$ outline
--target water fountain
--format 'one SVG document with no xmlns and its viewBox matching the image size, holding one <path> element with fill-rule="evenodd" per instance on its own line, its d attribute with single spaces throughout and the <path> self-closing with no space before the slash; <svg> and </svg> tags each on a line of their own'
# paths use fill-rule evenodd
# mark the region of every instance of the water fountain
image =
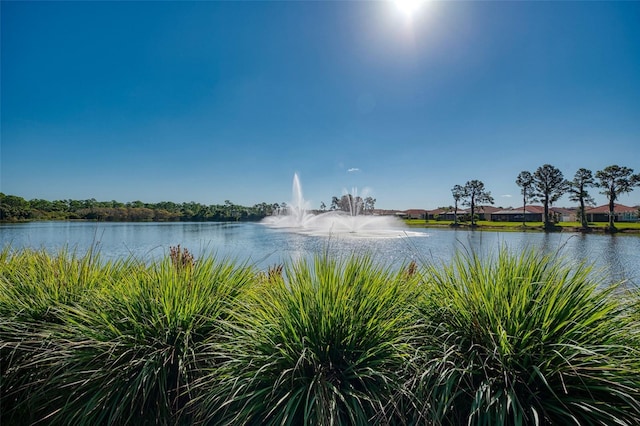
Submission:
<svg viewBox="0 0 640 426">
<path fill-rule="evenodd" d="M 320 236 L 339 236 L 385 238 L 394 237 L 405 237 L 410 234 L 401 220 L 393 216 L 386 216 L 370 214 L 361 214 L 361 198 L 357 196 L 357 190 L 353 190 L 354 195 L 348 195 L 349 205 L 349 211 L 332 211 L 317 213 L 311 213 L 308 207 L 308 203 L 304 199 L 299 178 L 296 172 L 293 179 L 292 194 L 292 201 L 281 214 L 268 217 L 263 220 L 264 225 L 271 227 L 298 233 Z"/>
</svg>

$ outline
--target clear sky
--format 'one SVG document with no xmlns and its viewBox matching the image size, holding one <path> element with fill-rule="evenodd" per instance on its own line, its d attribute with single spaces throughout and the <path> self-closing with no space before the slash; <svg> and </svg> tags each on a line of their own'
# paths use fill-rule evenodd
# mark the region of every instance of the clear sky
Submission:
<svg viewBox="0 0 640 426">
<path fill-rule="evenodd" d="M 451 187 L 475 179 L 483 181 L 499 206 L 521 206 L 520 191 L 514 182 L 519 172 L 552 163 L 570 179 L 581 166 L 596 171 L 614 163 L 640 172 L 640 1 L 614 2 L 426 1 L 412 13 L 405 13 L 392 1 L 129 2 L 1 2 L 1 192 L 31 199 L 86 199 L 153 202 L 166 201 L 222 204 L 226 199 L 241 205 L 290 202 L 293 173 L 299 173 L 305 196 L 313 209 L 352 188 L 377 199 L 376 207 L 389 209 L 432 208 L 452 204 Z M 618 200 L 624 205 L 640 204 L 640 188 Z M 599 205 L 606 199 L 592 189 Z M 557 205 L 573 205 L 565 197 Z"/>
</svg>

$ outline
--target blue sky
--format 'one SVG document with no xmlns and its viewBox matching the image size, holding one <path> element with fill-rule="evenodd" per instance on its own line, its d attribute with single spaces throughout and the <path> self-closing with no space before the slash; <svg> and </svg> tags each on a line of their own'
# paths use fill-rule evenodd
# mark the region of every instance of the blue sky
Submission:
<svg viewBox="0 0 640 426">
<path fill-rule="evenodd" d="M 552 163 L 570 179 L 581 166 L 596 171 L 614 163 L 640 171 L 640 2 L 548 2 L 424 1 L 412 15 L 405 15 L 392 1 L 133 2 L 1 2 L 1 191 L 29 199 L 86 199 L 157 202 L 165 200 L 220 204 L 227 200 L 244 205 L 290 201 L 293 173 L 299 173 L 305 197 L 315 208 L 351 187 L 376 199 L 378 208 L 432 208 L 452 204 L 451 188 L 474 178 L 483 181 L 499 206 L 522 205 L 515 180 L 519 172 Z M 625 205 L 640 204 L 640 188 L 618 200 Z M 592 189 L 599 205 L 606 199 Z M 558 205 L 572 205 L 565 197 Z"/>
</svg>

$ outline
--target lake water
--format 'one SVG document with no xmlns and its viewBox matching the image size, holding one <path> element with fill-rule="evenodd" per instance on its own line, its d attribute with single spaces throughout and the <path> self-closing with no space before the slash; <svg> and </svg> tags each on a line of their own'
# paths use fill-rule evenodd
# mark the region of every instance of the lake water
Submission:
<svg viewBox="0 0 640 426">
<path fill-rule="evenodd" d="M 368 238 L 344 236 L 320 236 L 304 235 L 267 227 L 259 223 L 215 223 L 209 222 L 187 223 L 103 223 L 81 222 L 31 222 L 22 224 L 0 224 L 0 246 L 41 248 L 54 253 L 65 247 L 84 254 L 93 245 L 98 247 L 103 258 L 110 259 L 131 256 L 148 262 L 168 254 L 170 246 L 180 245 L 190 250 L 196 257 L 207 254 L 249 262 L 264 270 L 271 265 L 284 263 L 327 251 L 343 257 L 353 253 L 367 253 L 389 264 L 399 265 L 410 260 L 442 263 L 449 261 L 456 251 L 463 250 L 495 254 L 500 247 L 505 246 L 514 251 L 520 251 L 532 247 L 538 248 L 548 253 L 559 253 L 567 262 L 576 263 L 584 261 L 594 264 L 597 269 L 606 270 L 611 281 L 627 280 L 631 286 L 640 286 L 640 235 L 586 235 L 575 233 L 530 233 L 411 228 L 406 235 L 392 238 Z"/>
</svg>

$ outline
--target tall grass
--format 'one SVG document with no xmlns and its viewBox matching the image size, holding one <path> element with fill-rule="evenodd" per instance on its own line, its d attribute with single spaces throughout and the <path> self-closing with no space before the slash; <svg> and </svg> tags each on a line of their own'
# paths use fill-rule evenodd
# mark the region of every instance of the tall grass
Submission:
<svg viewBox="0 0 640 426">
<path fill-rule="evenodd" d="M 601 288 L 588 267 L 580 265 L 565 266 L 558 260 L 528 251 L 519 255 L 513 255 L 502 249 L 496 259 L 482 260 L 476 255 L 458 255 L 450 265 L 440 268 L 430 267 L 425 276 L 431 290 L 423 305 L 428 322 L 423 343 L 424 361 L 416 392 L 424 398 L 423 414 L 438 424 L 514 425 L 529 424 L 638 424 L 640 417 L 640 351 L 637 345 L 638 324 L 628 312 L 628 304 L 614 296 L 615 287 Z"/>
<path fill-rule="evenodd" d="M 11 318 L 25 322 L 32 321 L 40 323 L 60 323 L 58 308 L 62 306 L 74 305 L 92 297 L 93 292 L 102 287 L 108 286 L 137 268 L 136 263 L 131 258 L 115 261 L 105 261 L 100 258 L 100 254 L 92 248 L 82 255 L 64 248 L 55 255 L 51 255 L 44 250 L 28 250 L 15 251 L 6 246 L 0 252 L 0 315 L 4 318 Z"/>
<path fill-rule="evenodd" d="M 65 250 L 54 256 L 41 251 L 0 250 L 0 424 L 115 425 L 123 424 L 300 425 L 422 424 L 445 425 L 605 424 L 637 425 L 640 418 L 640 292 L 600 286 L 597 276 L 585 265 L 568 265 L 532 251 L 510 255 L 505 248 L 490 259 L 463 253 L 444 266 L 410 264 L 395 270 L 365 255 L 337 259 L 329 254 L 257 272 L 250 266 L 209 256 L 196 260 L 188 250 L 174 247 L 165 259 L 149 264 L 128 260 L 105 262 L 93 250 L 82 256 Z"/>
<path fill-rule="evenodd" d="M 18 365 L 12 360 L 8 378 L 33 377 L 29 382 L 3 383 L 3 407 L 13 411 L 12 421 L 29 414 L 28 420 L 45 419 L 52 424 L 176 424 L 182 420 L 184 406 L 191 396 L 190 385 L 204 367 L 216 361 L 202 356 L 204 352 L 200 348 L 205 341 L 220 338 L 223 321 L 228 315 L 228 303 L 243 292 L 243 288 L 255 274 L 251 269 L 226 261 L 217 262 L 211 258 L 191 264 L 176 264 L 170 257 L 161 262 L 150 266 L 140 265 L 102 288 L 80 304 L 66 304 L 57 306 L 59 323 L 49 328 L 50 332 L 44 335 L 35 332 L 20 343 L 27 353 Z M 11 396 L 12 392 L 25 398 L 21 400 Z"/>
<path fill-rule="evenodd" d="M 57 342 L 53 337 L 64 320 L 63 309 L 91 300 L 100 288 L 129 273 L 135 263 L 128 261 L 104 262 L 92 248 L 82 256 L 63 248 L 57 255 L 50 255 L 43 250 L 27 250 L 15 251 L 6 246 L 0 252 L 0 398 L 2 419 L 10 419 L 10 423 L 28 422 L 33 412 L 34 391 L 51 373 L 42 367 L 43 354 L 54 352 Z"/>
<path fill-rule="evenodd" d="M 209 390 L 200 403 L 203 421 L 209 424 L 322 425 L 389 423 L 401 416 L 393 403 L 402 395 L 403 374 L 411 354 L 412 300 L 416 287 L 407 276 L 375 265 L 369 257 L 354 257 L 344 260 L 327 257 L 316 257 L 312 263 L 301 261 L 285 268 L 284 275 L 271 274 L 269 279 L 253 289 L 245 306 L 238 307 L 235 340 L 230 348 L 222 370 L 218 369 L 201 384 Z"/>
</svg>

